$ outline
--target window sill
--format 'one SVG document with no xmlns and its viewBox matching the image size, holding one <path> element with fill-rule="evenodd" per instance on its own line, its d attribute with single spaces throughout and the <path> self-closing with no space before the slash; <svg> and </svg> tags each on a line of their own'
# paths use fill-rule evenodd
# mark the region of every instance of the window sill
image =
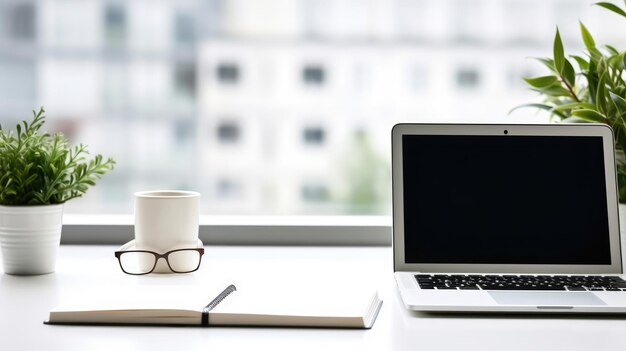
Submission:
<svg viewBox="0 0 626 351">
<path fill-rule="evenodd" d="M 201 240 L 207 245 L 310 245 L 333 246 L 391 246 L 391 216 L 201 216 L 199 234 Z M 87 215 L 65 214 L 62 238 L 62 244 L 121 244 L 133 238 L 133 215 Z"/>
</svg>

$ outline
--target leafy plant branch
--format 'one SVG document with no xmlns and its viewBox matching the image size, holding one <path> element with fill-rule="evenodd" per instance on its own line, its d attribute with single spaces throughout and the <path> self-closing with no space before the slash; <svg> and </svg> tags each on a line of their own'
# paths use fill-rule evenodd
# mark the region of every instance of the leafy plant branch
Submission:
<svg viewBox="0 0 626 351">
<path fill-rule="evenodd" d="M 83 144 L 70 148 L 68 139 L 61 133 L 51 134 L 39 131 L 45 122 L 45 112 L 42 107 L 39 111 L 33 111 L 33 119 L 30 123 L 24 121 L 16 126 L 16 132 L 3 130 L 0 125 L 0 204 L 12 206 L 58 204 L 62 203 L 85 194 L 89 187 L 95 185 L 96 181 L 106 173 L 114 168 L 115 162 L 111 157 L 105 160 L 100 154 L 87 161 L 88 150 Z"/>
<path fill-rule="evenodd" d="M 615 139 L 620 202 L 626 202 L 626 128 L 626 82 L 624 78 L 626 69 L 626 51 L 621 51 L 610 45 L 598 47 L 592 35 L 582 22 L 579 22 L 581 36 L 586 49 L 584 55 L 566 55 L 558 28 L 557 28 L 553 44 L 553 58 L 537 58 L 547 68 L 551 74 L 524 79 L 531 89 L 541 94 L 545 100 L 541 103 L 533 103 L 520 105 L 512 110 L 522 107 L 532 107 L 547 111 L 552 118 L 562 122 L 577 123 L 603 123 L 611 126 L 615 134 Z M 594 4 L 626 19 L 626 11 L 619 6 L 607 1 Z M 579 68 L 577 72 L 572 62 Z"/>
</svg>

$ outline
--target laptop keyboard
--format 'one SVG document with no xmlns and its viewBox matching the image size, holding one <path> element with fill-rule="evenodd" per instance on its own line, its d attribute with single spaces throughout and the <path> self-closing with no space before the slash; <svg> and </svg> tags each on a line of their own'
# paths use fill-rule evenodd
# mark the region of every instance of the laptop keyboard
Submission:
<svg viewBox="0 0 626 351">
<path fill-rule="evenodd" d="M 617 276 L 590 276 L 574 275 L 570 276 L 558 275 L 551 276 L 546 275 L 473 275 L 420 274 L 415 277 L 421 289 L 459 290 L 544 290 L 579 291 L 626 291 L 626 281 Z"/>
</svg>

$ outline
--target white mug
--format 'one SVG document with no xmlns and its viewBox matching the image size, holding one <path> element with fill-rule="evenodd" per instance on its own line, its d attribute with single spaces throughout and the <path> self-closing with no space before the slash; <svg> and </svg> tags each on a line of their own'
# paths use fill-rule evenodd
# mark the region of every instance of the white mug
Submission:
<svg viewBox="0 0 626 351">
<path fill-rule="evenodd" d="M 162 254 L 171 250 L 197 247 L 199 228 L 199 203 L 200 193 L 191 191 L 165 190 L 147 191 L 135 193 L 135 240 L 137 249 L 153 251 Z M 161 259 L 157 263 L 154 272 L 160 273 L 171 272 L 165 260 Z"/>
</svg>

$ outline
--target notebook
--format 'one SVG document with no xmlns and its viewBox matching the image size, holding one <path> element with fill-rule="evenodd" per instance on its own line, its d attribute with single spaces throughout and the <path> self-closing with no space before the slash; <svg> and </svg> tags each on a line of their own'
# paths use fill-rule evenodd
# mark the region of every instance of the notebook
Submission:
<svg viewBox="0 0 626 351">
<path fill-rule="evenodd" d="M 590 124 L 508 125 L 397 124 L 392 131 L 393 224 L 393 246 L 395 279 L 404 304 L 408 309 L 425 311 L 494 312 L 567 312 L 626 313 L 626 283 L 621 275 L 622 267 L 613 133 L 609 126 Z"/>
<path fill-rule="evenodd" d="M 145 325 L 235 326 L 324 327 L 347 328 L 372 328 L 382 304 L 375 289 L 363 289 L 356 291 L 349 289 L 331 288 L 301 289 L 288 286 L 250 289 L 244 285 L 243 289 L 238 289 L 232 284 L 221 290 L 200 291 L 196 287 L 172 286 L 138 286 L 122 288 L 115 287 L 75 297 L 52 309 L 49 313 L 49 319 L 45 324 Z"/>
</svg>

